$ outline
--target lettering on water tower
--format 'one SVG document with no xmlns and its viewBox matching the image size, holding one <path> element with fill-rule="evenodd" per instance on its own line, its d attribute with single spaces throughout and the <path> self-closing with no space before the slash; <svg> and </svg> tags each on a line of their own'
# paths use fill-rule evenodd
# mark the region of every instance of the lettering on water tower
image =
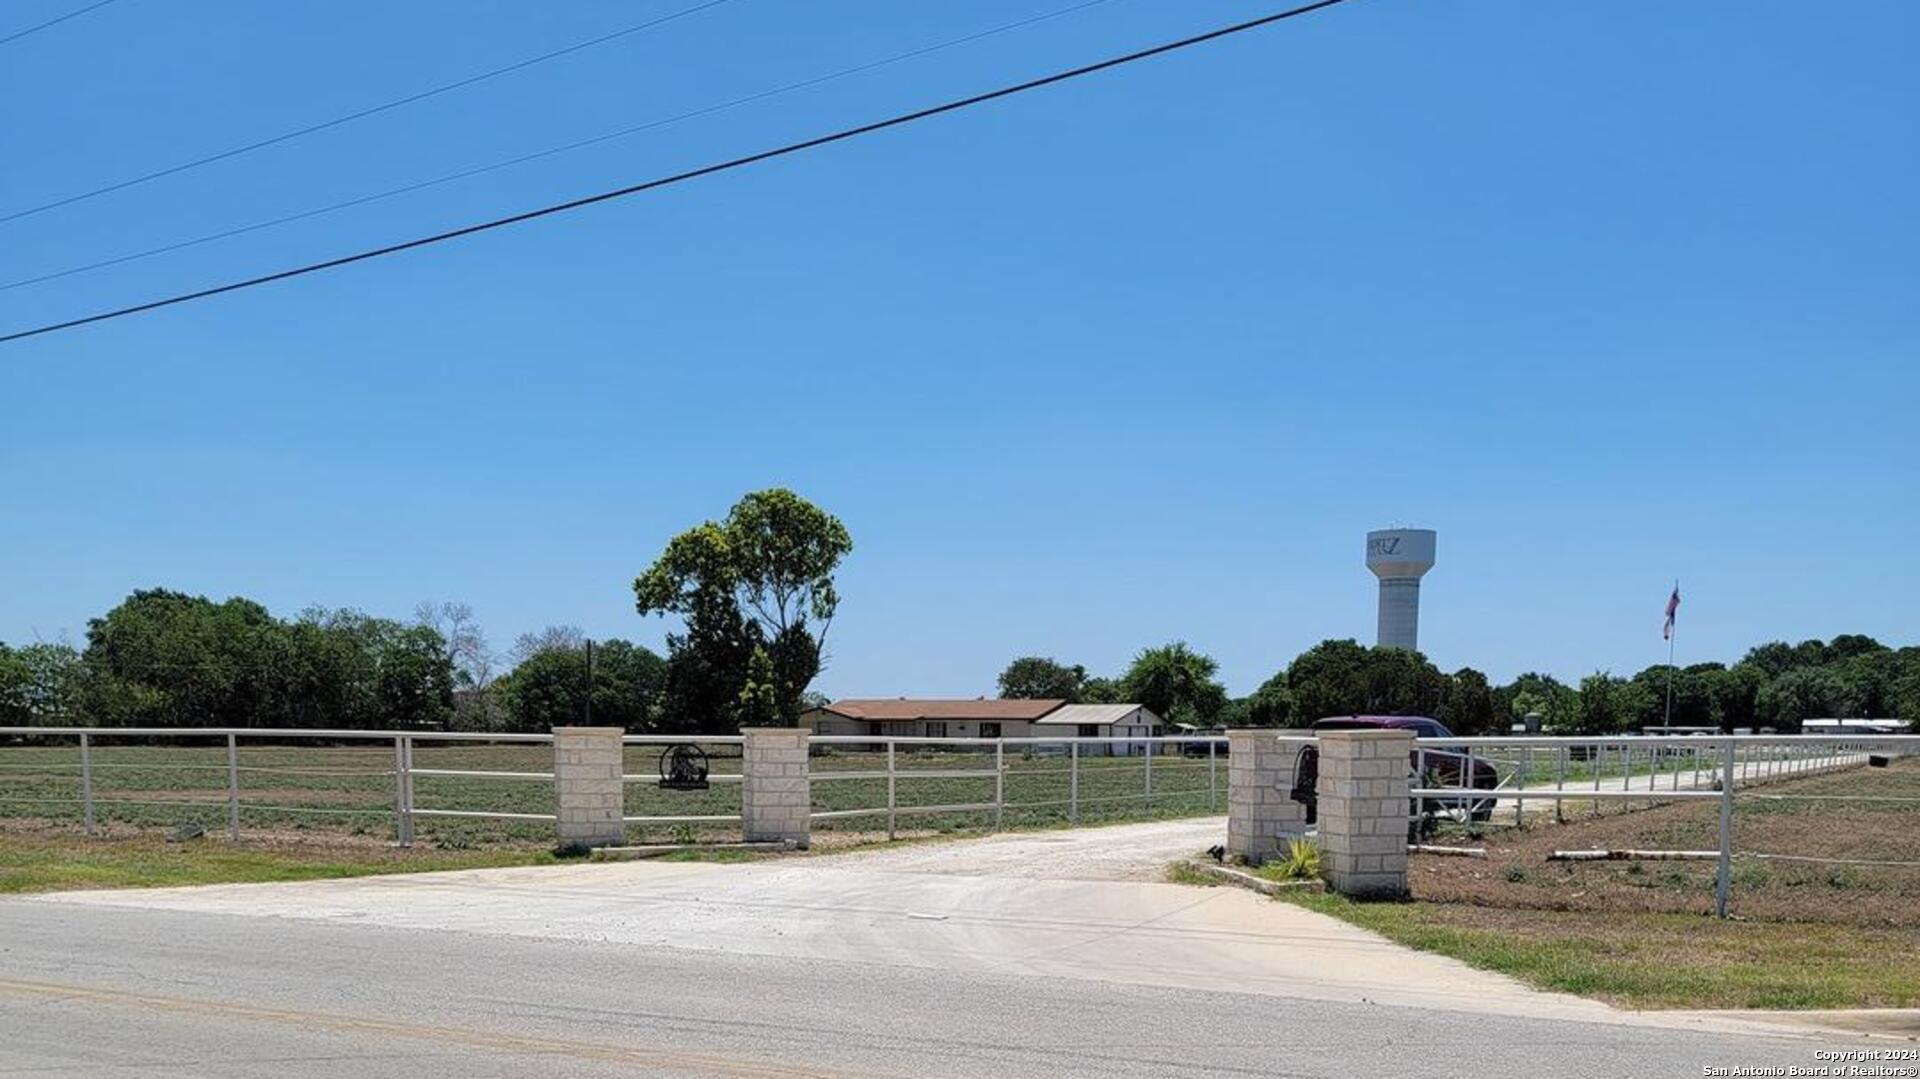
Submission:
<svg viewBox="0 0 1920 1079">
<path fill-rule="evenodd" d="M 1368 555 L 1392 555 L 1397 554 L 1402 537 L 1398 536 L 1370 538 L 1368 542 Z"/>
</svg>

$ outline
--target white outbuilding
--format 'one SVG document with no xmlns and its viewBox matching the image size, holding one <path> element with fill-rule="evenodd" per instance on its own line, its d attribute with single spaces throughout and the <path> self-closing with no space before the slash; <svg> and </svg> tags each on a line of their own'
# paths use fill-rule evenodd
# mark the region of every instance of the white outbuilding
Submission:
<svg viewBox="0 0 1920 1079">
<path fill-rule="evenodd" d="M 1132 703 L 1111 704 L 1064 704 L 1032 722 L 1031 734 L 1035 737 L 1063 737 L 1145 739 L 1165 735 L 1164 722 L 1144 705 Z M 1108 743 L 1084 748 L 1083 753 L 1119 755 L 1145 755 L 1150 747 L 1149 742 L 1141 741 Z"/>
</svg>

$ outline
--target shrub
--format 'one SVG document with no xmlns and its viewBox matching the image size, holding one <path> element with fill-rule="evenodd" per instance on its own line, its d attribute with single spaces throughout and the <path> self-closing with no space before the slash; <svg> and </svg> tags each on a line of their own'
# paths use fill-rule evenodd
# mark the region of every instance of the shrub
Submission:
<svg viewBox="0 0 1920 1079">
<path fill-rule="evenodd" d="M 1286 879 L 1317 879 L 1321 873 L 1321 860 L 1320 849 L 1313 841 L 1303 838 L 1293 838 L 1289 843 L 1286 856 L 1277 863 L 1277 874 Z"/>
</svg>

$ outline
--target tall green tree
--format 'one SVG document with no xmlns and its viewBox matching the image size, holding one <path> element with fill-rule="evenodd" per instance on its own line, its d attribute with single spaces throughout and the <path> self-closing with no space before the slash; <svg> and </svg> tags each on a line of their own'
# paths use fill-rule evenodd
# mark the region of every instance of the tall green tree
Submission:
<svg viewBox="0 0 1920 1079">
<path fill-rule="evenodd" d="M 32 674 L 28 665 L 16 650 L 0 641 L 0 724 L 16 726 L 32 724 L 35 720 L 31 704 L 34 697 L 31 690 Z"/>
<path fill-rule="evenodd" d="M 1137 655 L 1122 680 L 1123 693 L 1129 700 L 1143 705 L 1166 721 L 1209 725 L 1227 701 L 1226 690 L 1216 679 L 1217 662 L 1209 656 L 1192 650 L 1185 642 L 1173 642 L 1163 646 L 1145 649 Z"/>
<path fill-rule="evenodd" d="M 275 694 L 273 662 L 283 627 L 257 602 L 236 597 L 217 604 L 205 597 L 160 589 L 136 591 L 106 615 L 88 622 L 86 661 L 107 676 L 148 691 L 127 698 L 141 710 L 136 714 L 110 717 L 106 721 L 171 726 L 261 726 Z"/>
<path fill-rule="evenodd" d="M 1574 722 L 1571 730 L 1562 733 L 1589 735 L 1611 735 L 1630 731 L 1636 718 L 1627 711 L 1625 698 L 1626 680 L 1617 678 L 1604 671 L 1597 671 L 1581 680 L 1576 691 Z"/>
<path fill-rule="evenodd" d="M 1128 700 L 1126 688 L 1121 678 L 1090 677 L 1083 683 L 1079 697 L 1079 703 L 1100 704 L 1122 703 Z"/>
<path fill-rule="evenodd" d="M 999 695 L 1004 698 L 1025 699 L 1056 699 L 1078 701 L 1087 680 L 1087 672 L 1083 666 L 1061 664 L 1052 657 L 1024 656 L 1012 660 L 998 677 Z"/>
<path fill-rule="evenodd" d="M 1434 716 L 1441 709 L 1447 679 L 1420 653 L 1397 648 L 1365 647 L 1350 639 L 1335 639 L 1322 642 L 1298 656 L 1285 671 L 1285 683 L 1291 695 L 1294 723 L 1304 727 L 1322 718 L 1347 715 L 1409 715 Z"/>
<path fill-rule="evenodd" d="M 1537 672 L 1529 672 L 1519 676 L 1505 688 L 1512 720 L 1522 720 L 1529 714 L 1537 712 L 1541 715 L 1545 729 L 1555 733 L 1571 733 L 1578 728 L 1577 701 L 1575 692 L 1550 675 Z"/>
<path fill-rule="evenodd" d="M 1850 715 L 1847 687 L 1834 671 L 1822 666 L 1804 666 L 1788 670 L 1768 682 L 1757 696 L 1756 711 L 1762 725 L 1784 732 L 1798 731 L 1801 721 L 1810 718 L 1838 717 Z"/>
<path fill-rule="evenodd" d="M 589 719 L 596 725 L 620 726 L 635 733 L 655 731 L 668 676 L 668 662 L 648 648 L 618 638 L 593 642 L 591 661 L 584 645 L 539 648 L 499 680 L 511 730 L 543 732 L 556 726 L 581 724 Z"/>
<path fill-rule="evenodd" d="M 1899 663 L 1898 673 L 1892 687 L 1892 715 L 1920 724 L 1920 647 L 1907 647 L 1899 650 L 1896 655 Z"/>
<path fill-rule="evenodd" d="M 1285 672 L 1276 674 L 1260 685 L 1246 701 L 1246 721 L 1251 727 L 1283 727 L 1298 726 L 1296 705 Z"/>
<path fill-rule="evenodd" d="M 779 488 L 750 493 L 735 504 L 723 522 L 710 521 L 673 538 L 658 559 L 633 582 L 637 609 L 642 615 L 671 614 L 681 617 L 685 631 L 668 637 L 675 707 L 711 710 L 677 719 L 703 729 L 797 721 L 804 692 L 823 666 L 825 638 L 839 603 L 832 575 L 853 546 L 842 522 L 791 491 Z"/>
<path fill-rule="evenodd" d="M 1671 688 L 1672 702 L 1671 725 L 1685 727 L 1719 726 L 1720 718 L 1716 711 L 1717 688 L 1727 670 L 1718 663 L 1704 663 L 1672 670 Z M 1637 728 L 1663 725 L 1667 718 L 1668 678 L 1669 668 L 1663 664 L 1642 669 L 1631 681 L 1639 688 L 1636 697 L 1642 704 L 1643 713 L 1635 717 L 1632 725 Z"/>
<path fill-rule="evenodd" d="M 1440 705 L 1435 717 L 1457 735 L 1466 736 L 1505 734 L 1505 713 L 1498 708 L 1491 684 L 1485 674 L 1467 666 L 1447 676 L 1443 684 Z"/>
<path fill-rule="evenodd" d="M 1711 683 L 1714 714 L 1721 728 L 1728 731 L 1741 728 L 1751 728 L 1758 724 L 1757 713 L 1758 695 L 1767 682 L 1767 674 L 1758 666 L 1749 662 L 1741 662 L 1724 672 Z"/>
<path fill-rule="evenodd" d="M 59 725 L 77 722 L 83 715 L 87 673 L 77 650 L 65 643 L 37 643 L 14 649 L 0 642 L 0 725 Z"/>
</svg>

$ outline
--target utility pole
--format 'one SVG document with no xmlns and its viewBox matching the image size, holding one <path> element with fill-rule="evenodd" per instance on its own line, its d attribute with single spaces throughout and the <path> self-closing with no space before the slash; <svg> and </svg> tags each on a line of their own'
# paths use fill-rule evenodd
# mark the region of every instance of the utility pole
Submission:
<svg viewBox="0 0 1920 1079">
<path fill-rule="evenodd" d="M 592 695 L 594 684 L 594 667 L 593 644 L 591 638 L 586 638 L 585 643 L 586 685 L 584 710 L 585 716 L 583 725 L 592 726 Z"/>
</svg>

